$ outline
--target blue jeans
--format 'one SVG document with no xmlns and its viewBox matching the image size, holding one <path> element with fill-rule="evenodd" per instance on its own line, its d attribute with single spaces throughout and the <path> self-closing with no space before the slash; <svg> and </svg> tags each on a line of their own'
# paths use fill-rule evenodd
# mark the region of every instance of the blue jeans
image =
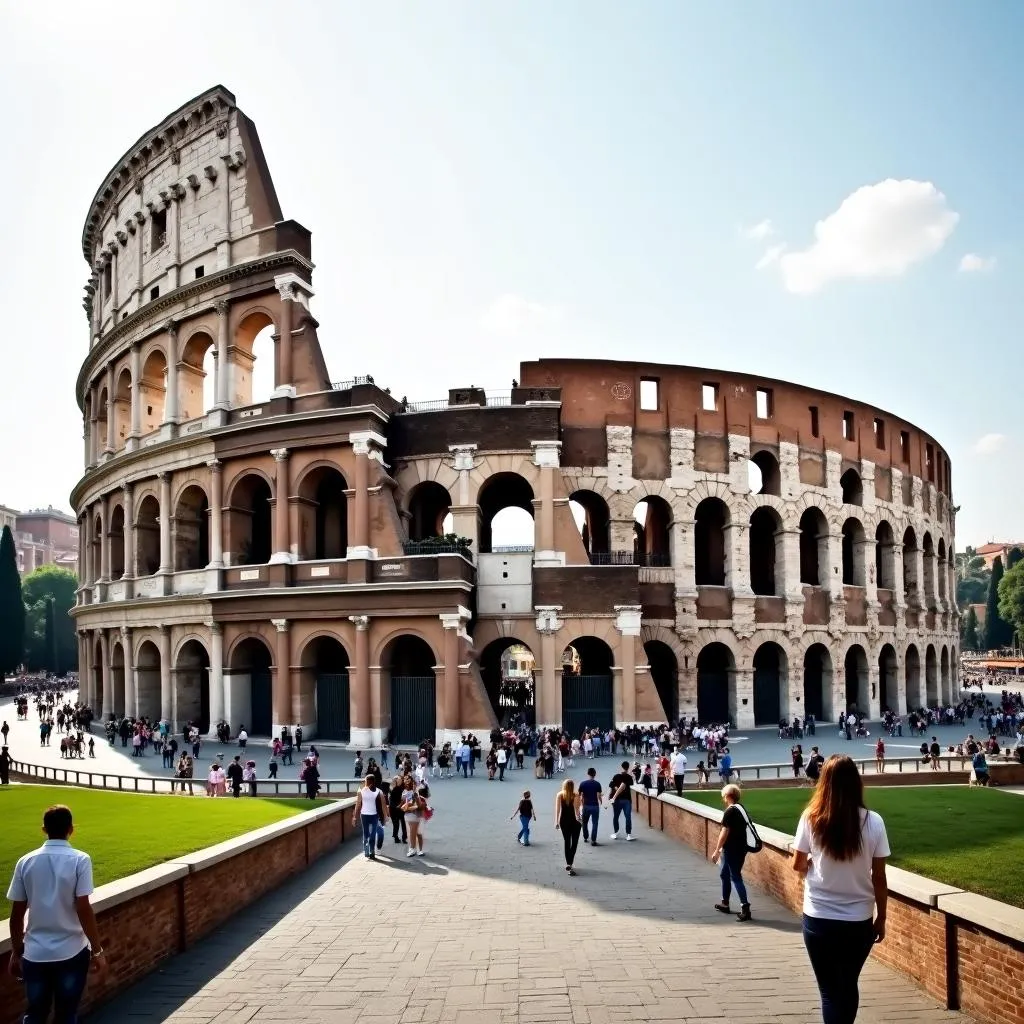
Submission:
<svg viewBox="0 0 1024 1024">
<path fill-rule="evenodd" d="M 84 991 L 91 961 L 91 951 L 87 948 L 74 957 L 62 961 L 48 962 L 33 962 L 26 959 L 21 960 L 27 1004 L 27 1011 L 23 1018 L 24 1024 L 47 1024 L 52 1004 L 54 1024 L 74 1024 L 77 1019 L 77 1009 Z"/>
<path fill-rule="evenodd" d="M 631 834 L 631 822 L 632 804 L 629 798 L 615 800 L 613 803 L 613 832 L 618 833 L 620 814 L 624 814 L 625 818 L 625 831 L 627 836 Z"/>
<path fill-rule="evenodd" d="M 592 830 L 589 834 L 589 838 L 593 841 L 597 840 L 598 825 L 600 809 L 598 805 L 584 805 L 582 809 L 582 830 L 584 843 L 588 841 L 588 822 L 592 820 L 593 824 Z"/>
<path fill-rule="evenodd" d="M 728 903 L 733 885 L 743 906 L 749 903 L 747 893 L 741 874 L 744 858 L 731 858 L 723 851 L 721 858 L 720 876 L 722 884 L 722 899 L 724 903 Z"/>
<path fill-rule="evenodd" d="M 527 815 L 520 815 L 521 829 L 517 837 L 523 841 L 524 845 L 529 846 L 531 817 Z"/>
<path fill-rule="evenodd" d="M 374 814 L 361 814 L 364 856 L 374 856 L 374 846 L 377 834 L 378 816 L 375 812 Z"/>
<path fill-rule="evenodd" d="M 873 923 L 871 919 L 864 921 L 845 921 L 814 918 L 803 915 L 803 938 L 819 989 L 824 1024 L 854 1024 L 859 1006 L 859 975 L 870 952 L 874 940 Z"/>
</svg>

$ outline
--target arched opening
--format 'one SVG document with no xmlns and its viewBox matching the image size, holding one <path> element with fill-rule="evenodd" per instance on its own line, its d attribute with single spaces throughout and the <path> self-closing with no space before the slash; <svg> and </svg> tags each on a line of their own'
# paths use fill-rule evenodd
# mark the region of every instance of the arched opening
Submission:
<svg viewBox="0 0 1024 1024">
<path fill-rule="evenodd" d="M 920 657 L 917 647 L 911 643 L 907 648 L 905 662 L 905 687 L 908 712 L 921 709 L 924 705 L 921 683 L 921 670 Z"/>
<path fill-rule="evenodd" d="M 952 703 L 953 699 L 950 670 L 950 661 L 949 650 L 945 644 L 941 647 L 940 660 L 940 697 L 943 704 L 948 705 Z"/>
<path fill-rule="evenodd" d="M 778 725 L 780 720 L 789 718 L 788 697 L 788 664 L 785 652 L 777 643 L 767 642 L 760 645 L 754 654 L 753 665 L 753 709 L 755 726 L 768 725 Z"/>
<path fill-rule="evenodd" d="M 445 487 L 435 481 L 425 481 L 415 486 L 409 494 L 408 505 L 409 519 L 408 523 L 409 539 L 415 543 L 429 538 L 445 536 L 448 532 L 453 532 L 450 496 Z"/>
<path fill-rule="evenodd" d="M 801 584 L 812 586 L 827 586 L 827 574 L 829 563 L 827 522 L 821 510 L 816 507 L 808 507 L 802 515 L 799 523 L 800 571 Z"/>
<path fill-rule="evenodd" d="M 131 375 L 128 369 L 124 367 L 118 375 L 114 395 L 114 418 L 115 450 L 119 451 L 125 448 L 127 439 L 131 429 L 131 396 L 132 390 Z"/>
<path fill-rule="evenodd" d="M 597 637 L 585 636 L 574 640 L 567 650 L 575 653 L 567 667 L 564 654 L 562 685 L 563 727 L 572 736 L 580 736 L 584 730 L 596 728 L 606 730 L 614 727 L 613 654 L 607 643 Z M 573 670 L 577 664 L 578 657 L 578 671 Z"/>
<path fill-rule="evenodd" d="M 935 593 L 935 555 L 933 543 L 930 533 L 926 532 L 923 537 L 922 545 L 923 561 L 923 575 L 924 598 L 927 607 L 932 607 Z"/>
<path fill-rule="evenodd" d="M 842 503 L 847 504 L 861 506 L 863 502 L 863 488 L 860 474 L 854 469 L 849 469 L 840 477 L 840 484 L 842 491 Z"/>
<path fill-rule="evenodd" d="M 903 563 L 904 593 L 906 597 L 919 592 L 919 587 L 916 534 L 912 527 L 908 527 L 904 533 L 903 542 Z"/>
<path fill-rule="evenodd" d="M 533 491 L 526 479 L 515 473 L 503 472 L 490 477 L 483 485 L 478 495 L 480 552 L 484 553 L 513 549 L 534 550 Z"/>
<path fill-rule="evenodd" d="M 654 640 L 644 643 L 644 652 L 648 660 L 649 670 L 665 714 L 664 721 L 668 723 L 677 722 L 679 717 L 678 663 L 675 653 L 669 645 L 661 641 Z"/>
<path fill-rule="evenodd" d="M 232 653 L 225 714 L 233 733 L 239 731 L 243 725 L 251 736 L 270 736 L 273 728 L 273 660 L 270 650 L 262 639 L 255 637 L 247 637 L 238 644 Z"/>
<path fill-rule="evenodd" d="M 183 352 L 178 374 L 180 397 L 181 420 L 186 421 L 202 417 L 216 402 L 214 391 L 215 344 L 213 338 L 204 331 L 192 336 L 188 341 Z"/>
<path fill-rule="evenodd" d="M 899 705 L 898 682 L 898 667 L 896 653 L 891 644 L 884 644 L 879 654 L 879 707 L 883 715 L 887 710 L 897 714 L 903 713 Z"/>
<path fill-rule="evenodd" d="M 935 707 L 939 702 L 938 661 L 934 645 L 930 644 L 926 647 L 925 667 L 925 699 L 929 708 Z"/>
<path fill-rule="evenodd" d="M 946 597 L 946 584 L 947 580 L 946 565 L 946 550 L 944 541 L 941 537 L 938 542 L 937 551 L 936 569 L 938 598 L 944 601 Z"/>
<path fill-rule="evenodd" d="M 666 567 L 672 565 L 671 552 L 671 528 L 673 519 L 671 507 L 662 497 L 651 496 L 638 502 L 634 510 L 634 563 L 645 566 Z"/>
<path fill-rule="evenodd" d="M 89 539 L 90 547 L 91 583 L 102 577 L 102 547 L 103 525 L 101 516 L 97 515 L 94 520 L 91 535 Z"/>
<path fill-rule="evenodd" d="M 333 637 L 321 636 L 310 641 L 304 649 L 301 662 L 298 717 L 300 722 L 316 721 L 316 739 L 349 742 L 351 735 L 350 706 L 350 664 L 348 654 L 340 642 Z"/>
<path fill-rule="evenodd" d="M 752 454 L 747 461 L 748 477 L 748 483 L 751 493 L 781 496 L 781 474 L 778 460 L 774 454 L 767 450 L 761 450 Z"/>
<path fill-rule="evenodd" d="M 808 648 L 804 656 L 804 675 L 803 690 L 804 716 L 813 716 L 816 721 L 832 721 L 834 712 L 833 703 L 833 668 L 831 656 L 826 646 L 820 643 L 815 643 Z"/>
<path fill-rule="evenodd" d="M 864 562 L 865 532 L 863 526 L 859 520 L 854 518 L 848 518 L 842 526 L 842 547 L 843 581 L 844 585 L 861 587 L 865 587 L 865 567 Z"/>
<path fill-rule="evenodd" d="M 875 542 L 875 563 L 877 588 L 893 590 L 895 586 L 895 566 L 894 549 L 895 543 L 892 529 L 888 521 L 881 521 L 876 529 Z"/>
<path fill-rule="evenodd" d="M 152 721 L 158 721 L 161 717 L 161 661 L 159 649 L 155 644 L 147 640 L 140 645 L 136 658 L 136 672 L 138 683 L 138 691 L 137 695 L 139 716 L 148 718 Z"/>
<path fill-rule="evenodd" d="M 206 567 L 210 561 L 209 534 L 209 505 L 205 492 L 197 485 L 190 485 L 179 495 L 174 515 L 174 570 L 178 572 L 199 570 Z"/>
<path fill-rule="evenodd" d="M 97 452 L 101 453 L 106 450 L 108 435 L 108 393 L 105 387 L 100 392 L 98 400 L 97 428 Z"/>
<path fill-rule="evenodd" d="M 866 716 L 870 709 L 869 676 L 868 663 L 865 651 L 860 645 L 854 644 L 847 651 L 844 664 L 846 709 Z"/>
<path fill-rule="evenodd" d="M 481 676 L 497 719 L 502 728 L 524 724 L 532 727 L 536 722 L 535 658 L 529 647 L 513 637 L 503 637 L 490 642 L 481 653 L 479 661 Z"/>
<path fill-rule="evenodd" d="M 388 691 L 390 699 L 390 742 L 400 745 L 417 745 L 425 740 L 436 741 L 436 683 L 434 667 L 436 660 L 430 646 L 421 638 L 411 635 L 400 635 L 390 641 L 381 658 L 381 664 L 388 678 Z"/>
<path fill-rule="evenodd" d="M 724 502 L 716 498 L 705 498 L 697 507 L 695 513 L 695 581 L 697 586 L 724 586 L 726 581 L 726 560 L 725 531 L 729 523 L 729 511 Z"/>
<path fill-rule="evenodd" d="M 703 725 L 724 724 L 733 721 L 735 710 L 735 662 L 731 650 L 723 644 L 715 642 L 703 647 L 697 658 L 697 690 L 698 722 Z"/>
<path fill-rule="evenodd" d="M 272 552 L 271 490 L 267 482 L 258 475 L 250 474 L 241 478 L 233 489 L 228 512 L 231 563 L 239 565 L 259 565 L 268 563 Z"/>
<path fill-rule="evenodd" d="M 103 668 L 102 647 L 98 638 L 93 648 L 92 670 L 95 695 L 95 711 L 97 715 L 102 714 L 107 707 L 105 700 L 105 691 L 110 682 L 105 677 Z"/>
<path fill-rule="evenodd" d="M 112 644 L 110 654 L 110 680 L 112 701 L 111 702 L 112 709 L 118 718 L 124 717 L 126 713 L 125 694 L 125 683 L 126 675 L 124 650 L 120 641 Z"/>
<path fill-rule="evenodd" d="M 158 429 L 165 419 L 165 406 L 167 390 L 167 361 L 163 352 L 158 349 L 153 349 L 145 360 L 140 381 L 140 410 L 141 430 L 143 435 L 148 434 Z"/>
<path fill-rule="evenodd" d="M 142 577 L 155 575 L 160 567 L 160 509 L 156 498 L 152 495 L 148 495 L 140 502 L 136 515 L 136 541 L 137 575 Z"/>
<path fill-rule="evenodd" d="M 120 580 L 125 574 L 124 544 L 125 518 L 123 506 L 119 504 L 112 511 L 110 521 L 110 528 L 108 532 L 108 541 L 110 549 L 111 580 Z"/>
<path fill-rule="evenodd" d="M 610 551 L 610 514 L 608 506 L 603 497 L 592 491 L 580 490 L 570 494 L 570 509 L 580 533 L 583 545 L 592 564 L 605 560 L 599 556 L 607 556 Z"/>
<path fill-rule="evenodd" d="M 210 658 L 204 646 L 197 640 L 191 639 L 184 644 L 178 653 L 174 674 L 178 721 L 186 727 L 190 722 L 203 734 L 210 733 Z M 246 719 L 244 723 L 252 735 L 268 735 L 270 730 L 260 733 L 250 726 L 250 720 Z M 235 723 L 234 730 L 242 723 Z"/>
<path fill-rule="evenodd" d="M 754 510 L 750 517 L 749 540 L 750 577 L 751 587 L 755 595 L 771 596 L 781 593 L 781 574 L 778 570 L 785 564 L 783 545 L 784 536 L 780 517 L 773 508 L 762 506 Z"/>
<path fill-rule="evenodd" d="M 321 466 L 311 471 L 303 480 L 299 490 L 299 559 L 304 560 L 342 559 L 347 557 L 348 537 L 348 500 L 346 495 L 347 483 L 342 473 L 333 467 Z"/>
<path fill-rule="evenodd" d="M 259 310 L 248 315 L 240 322 L 236 331 L 232 373 L 233 389 L 232 402 L 235 407 L 243 407 L 267 401 L 275 390 L 276 382 L 276 363 L 275 326 L 268 315 Z"/>
</svg>

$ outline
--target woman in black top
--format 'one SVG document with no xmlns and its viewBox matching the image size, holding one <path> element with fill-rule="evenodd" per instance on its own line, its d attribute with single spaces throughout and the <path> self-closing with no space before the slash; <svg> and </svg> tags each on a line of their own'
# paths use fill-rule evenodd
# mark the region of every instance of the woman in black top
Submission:
<svg viewBox="0 0 1024 1024">
<path fill-rule="evenodd" d="M 731 913 L 729 899 L 734 885 L 741 902 L 741 909 L 737 920 L 746 921 L 751 919 L 750 907 L 746 889 L 741 874 L 747 851 L 747 818 L 744 810 L 740 809 L 741 791 L 737 785 L 729 784 L 722 788 L 721 795 L 726 807 L 716 848 L 711 858 L 713 863 L 721 862 L 722 902 L 715 904 L 715 909 L 723 913 Z"/>
<path fill-rule="evenodd" d="M 517 840 L 521 845 L 530 846 L 530 823 L 536 820 L 536 815 L 529 790 L 523 792 L 523 797 L 519 802 L 516 810 L 511 817 L 510 821 L 518 815 L 520 820 L 521 828 L 517 836 Z"/>
<path fill-rule="evenodd" d="M 407 844 L 407 827 L 402 806 L 403 786 L 401 776 L 396 776 L 392 779 L 388 795 L 388 805 L 392 824 L 393 838 L 395 843 Z M 398 837 L 401 830 L 401 838 Z"/>
<path fill-rule="evenodd" d="M 580 818 L 579 799 L 573 780 L 567 778 L 556 796 L 555 807 L 555 827 L 562 832 L 566 863 L 565 868 L 569 875 L 576 875 L 573 864 L 582 828 Z"/>
</svg>

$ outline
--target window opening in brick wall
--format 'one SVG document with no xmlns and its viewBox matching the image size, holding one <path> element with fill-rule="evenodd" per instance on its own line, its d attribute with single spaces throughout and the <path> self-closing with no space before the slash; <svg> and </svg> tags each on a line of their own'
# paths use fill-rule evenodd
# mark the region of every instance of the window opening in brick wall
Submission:
<svg viewBox="0 0 1024 1024">
<path fill-rule="evenodd" d="M 873 426 L 876 448 L 884 451 L 886 448 L 885 424 L 883 419 L 875 418 L 873 422 Z"/>
<path fill-rule="evenodd" d="M 151 218 L 151 234 L 150 245 L 151 253 L 162 247 L 166 242 L 167 220 L 166 210 L 152 212 Z"/>
<path fill-rule="evenodd" d="M 203 265 L 200 265 L 195 268 L 195 278 L 199 279 L 204 277 L 205 270 Z"/>
<path fill-rule="evenodd" d="M 757 389 L 756 394 L 756 416 L 760 419 L 768 419 L 772 417 L 774 413 L 773 402 L 773 392 L 769 389 Z"/>
<path fill-rule="evenodd" d="M 850 411 L 845 411 L 843 415 L 842 428 L 842 436 L 844 440 L 854 440 L 855 426 L 854 413 Z"/>
<path fill-rule="evenodd" d="M 719 384 L 704 383 L 702 386 L 702 409 L 705 411 L 718 411 Z"/>
<path fill-rule="evenodd" d="M 152 301 L 158 298 L 160 293 L 159 286 L 154 286 L 150 291 L 150 300 Z"/>
<path fill-rule="evenodd" d="M 816 438 L 820 436 L 819 417 L 819 411 L 817 406 L 809 406 L 810 420 L 810 425 L 811 435 Z"/>
<path fill-rule="evenodd" d="M 112 289 L 112 267 L 111 263 L 107 263 L 103 268 L 102 297 L 102 301 L 105 302 L 111 297 Z"/>
<path fill-rule="evenodd" d="M 933 444 L 927 442 L 926 447 L 926 472 L 928 481 L 934 483 L 935 481 L 935 465 Z"/>
<path fill-rule="evenodd" d="M 910 463 L 910 439 L 908 431 L 901 431 L 900 436 L 900 445 L 901 461 L 904 463 Z"/>
<path fill-rule="evenodd" d="M 656 379 L 642 379 L 640 383 L 640 407 L 642 411 L 657 411 L 659 408 L 659 381 Z"/>
</svg>

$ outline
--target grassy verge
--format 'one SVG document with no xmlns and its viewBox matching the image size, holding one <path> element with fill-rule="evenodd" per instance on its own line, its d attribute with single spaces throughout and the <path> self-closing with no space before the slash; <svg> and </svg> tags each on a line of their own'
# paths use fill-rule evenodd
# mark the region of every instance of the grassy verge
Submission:
<svg viewBox="0 0 1024 1024">
<path fill-rule="evenodd" d="M 893 854 L 890 863 L 901 868 L 1020 907 L 1024 907 L 1024 874 L 1018 868 L 1024 861 L 1024 797 L 995 790 L 946 787 L 870 788 L 865 799 L 869 807 L 884 817 Z M 792 834 L 811 793 L 808 789 L 750 790 L 744 794 L 744 802 L 755 822 Z M 722 806 L 718 792 L 690 792 L 685 797 L 710 806 Z"/>
<path fill-rule="evenodd" d="M 189 799 L 167 795 L 140 795 L 79 789 L 68 787 L 12 786 L 0 788 L 0 881 L 5 895 L 17 859 L 46 840 L 41 831 L 42 814 L 49 805 L 63 803 L 71 808 L 76 829 L 71 844 L 91 854 L 96 886 L 284 819 L 317 805 L 305 799 Z M 10 905 L 0 902 L 0 921 L 9 917 Z"/>
</svg>

